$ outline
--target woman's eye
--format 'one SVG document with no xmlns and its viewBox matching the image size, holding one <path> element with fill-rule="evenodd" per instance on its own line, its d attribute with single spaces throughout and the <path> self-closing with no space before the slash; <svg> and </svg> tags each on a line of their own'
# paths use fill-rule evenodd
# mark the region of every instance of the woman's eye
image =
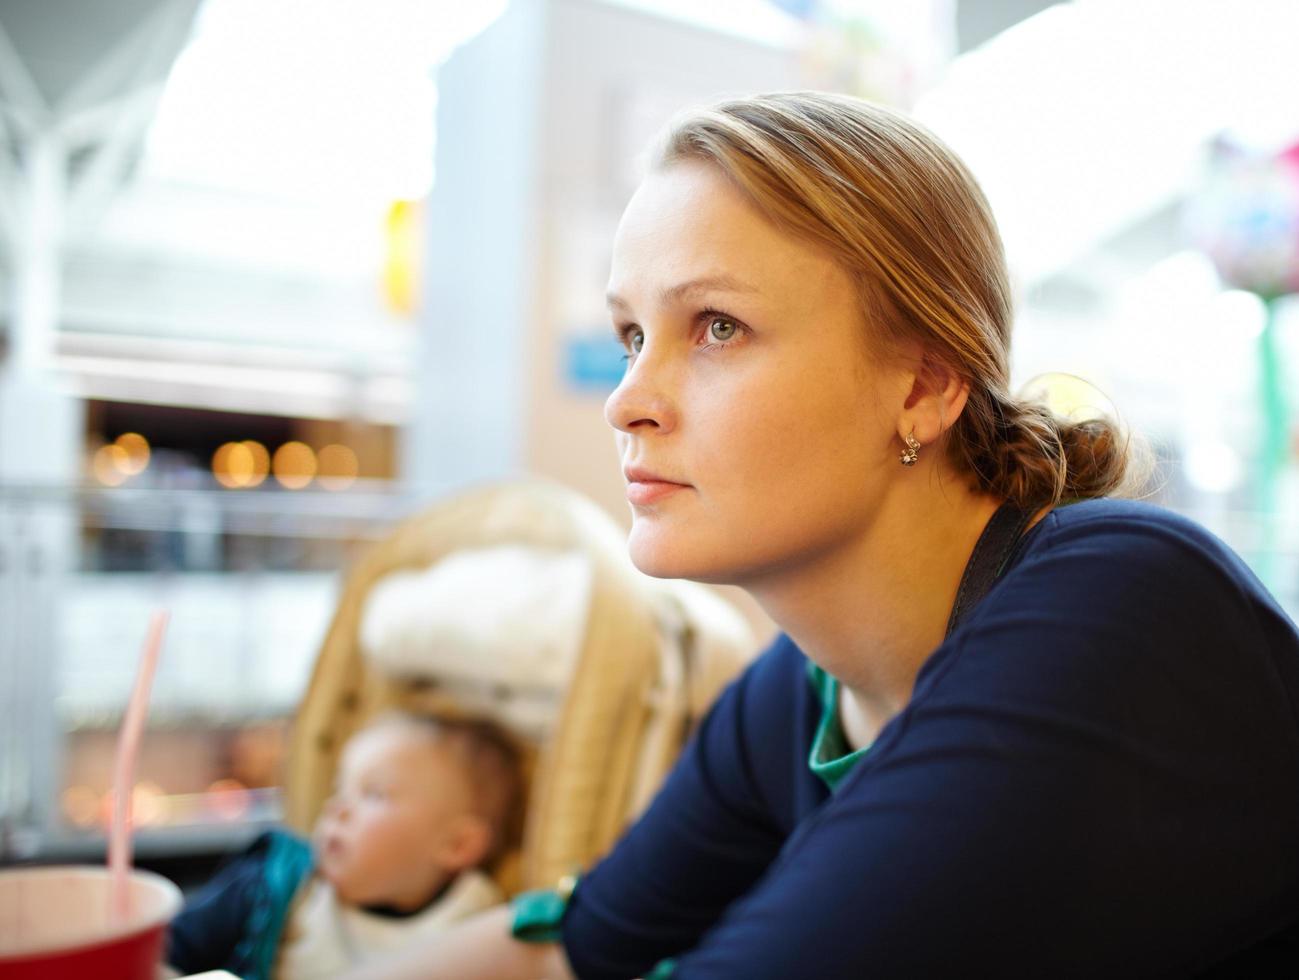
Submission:
<svg viewBox="0 0 1299 980">
<path fill-rule="evenodd" d="M 638 329 L 630 331 L 627 335 L 627 342 L 629 350 L 633 353 L 638 353 L 642 350 L 644 342 L 644 332 Z"/>
<path fill-rule="evenodd" d="M 738 329 L 734 321 L 725 318 L 715 317 L 709 322 L 708 331 L 708 339 L 719 342 L 726 342 L 733 338 Z"/>
</svg>

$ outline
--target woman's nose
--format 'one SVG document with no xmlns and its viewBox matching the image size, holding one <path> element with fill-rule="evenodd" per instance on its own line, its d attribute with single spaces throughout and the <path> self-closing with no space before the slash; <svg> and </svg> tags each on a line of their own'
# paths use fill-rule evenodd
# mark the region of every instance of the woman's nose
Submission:
<svg viewBox="0 0 1299 980">
<path fill-rule="evenodd" d="M 631 434 L 649 430 L 661 432 L 669 431 L 675 426 L 676 410 L 669 392 L 672 388 L 669 366 L 650 358 L 643 349 L 631 363 L 618 386 L 605 402 L 605 417 L 609 425 L 619 431 Z"/>
</svg>

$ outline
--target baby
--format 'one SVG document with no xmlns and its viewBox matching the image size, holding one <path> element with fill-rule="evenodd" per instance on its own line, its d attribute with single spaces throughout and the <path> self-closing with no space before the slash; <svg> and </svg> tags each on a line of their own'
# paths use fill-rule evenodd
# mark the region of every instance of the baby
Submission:
<svg viewBox="0 0 1299 980">
<path fill-rule="evenodd" d="M 315 828 L 312 845 L 281 831 L 266 834 L 190 901 L 172 925 L 168 961 L 182 973 L 224 968 L 242 977 L 287 980 L 328 977 L 446 928 L 448 924 L 502 901 L 500 892 L 480 867 L 491 863 L 512 841 L 520 810 L 521 778 L 518 752 L 498 727 L 484 722 L 444 722 L 404 715 L 388 715 L 357 733 L 343 749 L 335 789 Z"/>
</svg>

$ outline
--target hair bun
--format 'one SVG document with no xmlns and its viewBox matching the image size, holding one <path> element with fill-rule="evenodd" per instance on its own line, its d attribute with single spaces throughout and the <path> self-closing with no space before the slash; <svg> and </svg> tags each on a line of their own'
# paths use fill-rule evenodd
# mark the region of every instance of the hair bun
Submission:
<svg viewBox="0 0 1299 980">
<path fill-rule="evenodd" d="M 1117 421 L 1105 415 L 1071 419 L 1058 415 L 1041 401 L 1000 398 L 987 390 L 972 394 L 961 418 L 953 428 L 949 446 L 954 458 L 975 474 L 978 488 L 1026 507 L 1050 506 L 1066 499 L 1084 499 L 1132 491 L 1134 484 L 1144 482 L 1145 468 L 1132 465 L 1141 449 Z"/>
</svg>

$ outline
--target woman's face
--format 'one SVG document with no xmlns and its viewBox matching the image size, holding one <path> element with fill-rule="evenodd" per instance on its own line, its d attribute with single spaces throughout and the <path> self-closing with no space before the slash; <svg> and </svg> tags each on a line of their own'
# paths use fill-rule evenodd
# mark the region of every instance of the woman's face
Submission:
<svg viewBox="0 0 1299 980">
<path fill-rule="evenodd" d="M 629 547 L 634 564 L 651 575 L 754 585 L 770 574 L 794 570 L 866 535 L 898 462 L 897 427 L 913 378 L 899 365 L 884 364 L 866 354 L 861 308 L 852 280 L 831 258 L 770 225 L 713 166 L 693 161 L 673 164 L 645 179 L 626 209 L 615 239 L 610 285 L 610 313 L 629 354 L 627 373 L 606 404 L 606 417 L 616 432 L 634 518 Z"/>
</svg>

